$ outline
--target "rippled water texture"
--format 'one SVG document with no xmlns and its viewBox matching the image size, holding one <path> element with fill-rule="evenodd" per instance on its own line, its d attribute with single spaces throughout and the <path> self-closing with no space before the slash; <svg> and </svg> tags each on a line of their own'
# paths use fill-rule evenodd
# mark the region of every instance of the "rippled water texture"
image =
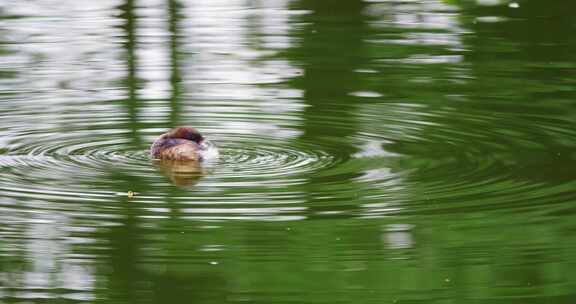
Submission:
<svg viewBox="0 0 576 304">
<path fill-rule="evenodd" d="M 157 0 L 95 1 L 0 1 L 0 303 L 228 303 L 573 303 L 576 298 L 576 246 L 574 213 L 576 201 L 576 29 L 574 1 L 437 0 L 257 1 L 224 0 L 212 1 Z M 195 126 L 219 146 L 220 159 L 206 164 L 151 161 L 147 150 L 154 139 L 168 129 L 180 125 Z"/>
</svg>

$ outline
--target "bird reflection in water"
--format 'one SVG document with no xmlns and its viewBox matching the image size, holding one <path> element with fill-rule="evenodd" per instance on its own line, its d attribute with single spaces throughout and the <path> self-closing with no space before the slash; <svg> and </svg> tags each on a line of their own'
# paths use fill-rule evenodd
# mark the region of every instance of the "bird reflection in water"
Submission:
<svg viewBox="0 0 576 304">
<path fill-rule="evenodd" d="M 168 160 L 155 159 L 153 162 L 156 168 L 157 168 L 166 176 L 172 181 L 174 185 L 182 187 L 192 187 L 196 185 L 202 178 L 205 174 L 205 170 L 200 162 L 196 161 Z"/>
</svg>

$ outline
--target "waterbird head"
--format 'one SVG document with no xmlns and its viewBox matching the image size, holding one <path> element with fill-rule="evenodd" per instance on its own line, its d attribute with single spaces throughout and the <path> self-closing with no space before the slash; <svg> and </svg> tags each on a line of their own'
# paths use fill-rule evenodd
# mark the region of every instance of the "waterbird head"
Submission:
<svg viewBox="0 0 576 304">
<path fill-rule="evenodd" d="M 205 139 L 200 133 L 199 131 L 194 128 L 190 127 L 178 127 L 171 130 L 167 133 L 165 134 L 166 138 L 177 138 L 190 140 L 199 145 L 202 145 Z"/>
</svg>

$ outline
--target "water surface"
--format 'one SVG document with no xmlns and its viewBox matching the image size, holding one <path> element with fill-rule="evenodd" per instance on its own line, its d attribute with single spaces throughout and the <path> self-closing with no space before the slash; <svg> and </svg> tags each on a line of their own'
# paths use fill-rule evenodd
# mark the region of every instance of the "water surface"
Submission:
<svg viewBox="0 0 576 304">
<path fill-rule="evenodd" d="M 119 303 L 573 303 L 576 298 L 574 215 L 576 199 L 576 49 L 574 5 L 571 1 L 357 1 L 233 1 L 128 0 L 124 1 L 0 1 L 0 303 Z M 220 146 L 221 159 L 206 166 L 158 163 L 150 160 L 147 149 L 156 136 L 179 124 L 197 127 Z"/>
</svg>

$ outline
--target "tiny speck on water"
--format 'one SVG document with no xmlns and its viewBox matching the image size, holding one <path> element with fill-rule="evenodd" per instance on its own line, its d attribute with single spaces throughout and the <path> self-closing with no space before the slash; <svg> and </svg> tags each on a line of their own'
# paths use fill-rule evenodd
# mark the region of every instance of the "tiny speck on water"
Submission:
<svg viewBox="0 0 576 304">
<path fill-rule="evenodd" d="M 514 2 L 510 3 L 508 6 L 511 8 L 519 8 L 520 5 L 518 3 Z"/>
<path fill-rule="evenodd" d="M 211 261 L 210 264 L 213 265 L 217 265 L 220 264 L 216 261 Z"/>
<path fill-rule="evenodd" d="M 129 198 L 133 198 L 135 196 L 135 192 L 131 191 L 128 191 L 127 193 L 127 197 Z"/>
</svg>

